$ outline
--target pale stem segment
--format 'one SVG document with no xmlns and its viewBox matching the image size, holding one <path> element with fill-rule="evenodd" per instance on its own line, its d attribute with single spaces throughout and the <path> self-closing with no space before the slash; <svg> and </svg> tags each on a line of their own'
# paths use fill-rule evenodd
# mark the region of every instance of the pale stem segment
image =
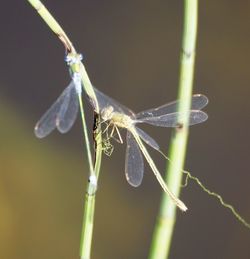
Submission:
<svg viewBox="0 0 250 259">
<path fill-rule="evenodd" d="M 181 55 L 180 66 L 179 91 L 178 97 L 180 101 L 178 107 L 178 112 L 187 112 L 190 108 L 190 104 L 192 96 L 192 90 L 194 69 L 195 51 L 197 29 L 198 7 L 198 0 L 184 0 L 184 19 L 183 38 Z M 167 196 L 163 193 L 160 209 L 155 228 L 149 257 L 151 259 L 164 259 L 168 258 L 173 234 L 176 217 L 176 207 Z M 175 129 L 172 136 L 170 147 L 170 153 L 169 157 L 172 162 L 168 164 L 167 177 L 167 183 L 172 192 L 178 197 L 180 193 L 181 188 L 182 174 L 186 151 L 186 148 L 188 136 L 188 128 L 186 125 L 186 121 L 182 121 L 183 128 Z"/>
</svg>

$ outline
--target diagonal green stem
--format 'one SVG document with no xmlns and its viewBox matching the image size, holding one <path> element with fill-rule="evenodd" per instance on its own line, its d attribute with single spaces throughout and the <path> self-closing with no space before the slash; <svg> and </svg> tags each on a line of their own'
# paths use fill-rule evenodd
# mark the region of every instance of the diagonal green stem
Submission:
<svg viewBox="0 0 250 259">
<path fill-rule="evenodd" d="M 38 13 L 49 27 L 59 38 L 62 42 L 68 51 L 71 52 L 75 53 L 76 52 L 73 46 L 73 45 L 62 28 L 50 13 L 48 10 L 40 0 L 27 0 L 33 7 Z"/>
<path fill-rule="evenodd" d="M 178 96 L 180 103 L 177 111 L 186 112 L 190 109 L 192 94 L 193 76 L 194 72 L 195 50 L 197 29 L 198 7 L 198 0 L 185 0 L 183 38 L 180 65 L 179 92 Z M 152 259 L 167 259 L 169 254 L 176 218 L 176 207 L 170 199 L 163 193 L 160 209 L 155 228 L 149 258 Z M 168 164 L 167 177 L 167 183 L 172 192 L 178 197 L 180 193 L 181 187 L 182 175 L 185 158 L 188 135 L 188 126 L 187 128 L 188 115 L 185 120 L 180 122 L 184 126 L 174 130 L 171 141 L 170 148 L 170 159 L 172 162 Z"/>
<path fill-rule="evenodd" d="M 95 156 L 96 154 L 95 164 L 95 168 L 93 165 L 92 154 L 89 141 L 87 127 L 82 102 L 81 96 L 79 96 L 80 108 L 85 141 L 90 171 L 90 175 L 88 183 L 84 207 L 84 213 L 80 249 L 80 259 L 89 259 L 90 257 L 93 229 L 94 220 L 95 198 L 95 194 L 97 186 L 97 182 L 100 170 L 102 153 L 102 147 L 100 144 L 96 145 Z M 62 28 L 50 13 L 40 0 L 27 0 L 33 7 L 38 13 L 46 23 L 51 30 L 57 35 L 59 39 L 63 44 L 67 51 L 72 54 L 77 54 L 76 50 L 68 37 Z M 86 93 L 95 102 L 97 111 L 99 114 L 99 109 L 96 97 L 91 83 L 85 68 L 81 62 L 80 76 L 81 75 L 82 84 Z M 102 143 L 102 141 L 100 125 L 98 123 L 96 134 L 94 135 L 96 143 Z M 74 67 L 70 67 L 71 70 L 74 71 Z"/>
</svg>

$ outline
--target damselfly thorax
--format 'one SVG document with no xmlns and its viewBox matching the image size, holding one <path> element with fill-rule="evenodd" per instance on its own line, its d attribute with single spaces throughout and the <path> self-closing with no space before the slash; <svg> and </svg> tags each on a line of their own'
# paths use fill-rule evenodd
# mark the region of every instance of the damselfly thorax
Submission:
<svg viewBox="0 0 250 259">
<path fill-rule="evenodd" d="M 109 106 L 103 109 L 102 109 L 101 113 L 101 117 L 103 121 L 110 121 L 110 125 L 111 124 L 118 127 L 123 128 L 129 128 L 133 126 L 133 120 L 128 115 L 117 112 L 114 111 L 114 107 L 113 106 Z"/>
<path fill-rule="evenodd" d="M 109 139 L 112 138 L 118 142 L 122 144 L 123 144 L 123 140 L 120 133 L 119 128 L 123 128 L 130 129 L 132 126 L 133 128 L 133 119 L 131 119 L 131 117 L 125 114 L 117 112 L 114 111 L 114 107 L 110 105 L 106 107 L 101 110 L 101 114 L 102 122 L 106 122 L 108 121 L 107 125 L 103 132 L 103 133 L 108 132 L 110 128 L 112 128 L 111 129 L 110 133 L 107 134 Z M 115 133 L 117 133 L 118 137 L 119 138 L 116 138 Z"/>
<path fill-rule="evenodd" d="M 122 138 L 118 127 L 123 128 L 128 128 L 128 125 L 132 125 L 132 121 L 130 117 L 124 114 L 118 113 L 119 112 L 114 112 L 114 107 L 110 105 L 102 109 L 100 114 L 101 114 L 102 123 L 106 123 L 106 127 L 103 131 L 103 133 L 106 133 L 106 141 L 109 141 L 111 138 L 115 140 L 119 143 L 123 144 L 123 140 Z M 118 138 L 115 136 L 115 132 L 117 134 Z M 109 130 L 111 127 L 111 131 Z"/>
</svg>

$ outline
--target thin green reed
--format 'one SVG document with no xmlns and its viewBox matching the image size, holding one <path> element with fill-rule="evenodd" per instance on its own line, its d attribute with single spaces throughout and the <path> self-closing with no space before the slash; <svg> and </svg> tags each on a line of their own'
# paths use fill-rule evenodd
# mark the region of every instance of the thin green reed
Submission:
<svg viewBox="0 0 250 259">
<path fill-rule="evenodd" d="M 93 166 L 92 155 L 85 118 L 82 101 L 81 97 L 79 97 L 80 108 L 82 120 L 83 130 L 88 160 L 90 173 L 85 200 L 84 209 L 83 223 L 82 227 L 80 249 L 80 259 L 88 259 L 90 258 L 92 239 L 94 219 L 95 203 L 95 197 L 97 182 L 100 170 L 102 153 L 102 146 L 99 144 L 102 143 L 101 130 L 99 125 L 97 122 L 97 128 L 94 133 L 95 140 L 96 144 L 95 157 L 95 162 Z M 66 49 L 68 53 L 74 55 L 78 55 L 72 43 L 62 28 L 54 18 L 48 10 L 40 0 L 27 0 L 39 14 L 51 30 L 55 33 Z M 99 113 L 99 109 L 94 90 L 91 83 L 85 68 L 81 62 L 80 72 L 82 83 L 87 94 L 91 99 L 95 101 L 97 114 Z M 75 68 L 73 66 L 69 68 L 73 73 Z M 99 115 L 97 115 L 96 120 L 99 121 L 100 120 Z"/>
<path fill-rule="evenodd" d="M 180 101 L 178 111 L 182 112 L 186 112 L 190 109 L 191 101 L 195 58 L 195 52 L 197 28 L 198 8 L 198 0 L 184 0 L 184 20 L 183 37 L 180 61 L 180 71 L 179 84 L 178 97 Z M 163 193 L 160 209 L 155 228 L 149 257 L 151 259 L 164 259 L 168 258 L 176 219 L 176 207 L 166 194 Z M 181 122 L 182 127 L 175 129 L 172 135 L 170 146 L 170 152 L 169 156 L 171 161 L 168 165 L 166 176 L 167 183 L 172 192 L 178 197 L 180 194 L 183 170 L 182 169 L 184 165 L 188 135 L 188 128 L 187 124 L 188 118 L 188 114 L 187 112 L 186 120 Z"/>
</svg>

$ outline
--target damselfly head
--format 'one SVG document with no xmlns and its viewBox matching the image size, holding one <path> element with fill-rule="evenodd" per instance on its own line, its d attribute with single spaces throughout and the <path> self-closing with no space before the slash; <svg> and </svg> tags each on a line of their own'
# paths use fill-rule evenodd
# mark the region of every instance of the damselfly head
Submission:
<svg viewBox="0 0 250 259">
<path fill-rule="evenodd" d="M 110 120 L 112 117 L 114 110 L 115 109 L 111 106 L 106 106 L 108 107 L 103 108 L 101 112 L 101 117 L 103 120 L 104 121 Z"/>
<path fill-rule="evenodd" d="M 70 66 L 74 64 L 79 64 L 83 58 L 82 54 L 74 53 L 75 54 L 69 53 L 65 56 L 65 62 L 66 62 L 68 66 Z"/>
</svg>

